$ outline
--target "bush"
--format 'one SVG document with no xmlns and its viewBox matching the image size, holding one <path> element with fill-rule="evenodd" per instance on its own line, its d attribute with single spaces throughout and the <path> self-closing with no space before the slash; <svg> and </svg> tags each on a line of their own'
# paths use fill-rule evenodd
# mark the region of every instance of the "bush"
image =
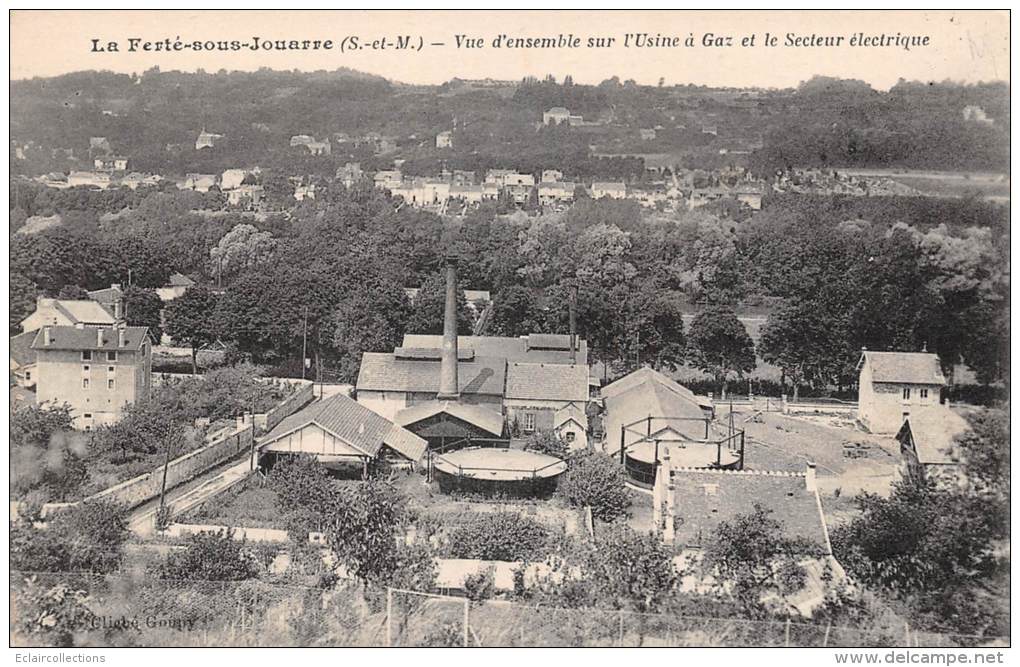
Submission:
<svg viewBox="0 0 1020 667">
<path fill-rule="evenodd" d="M 472 603 L 480 603 L 493 597 L 496 593 L 495 582 L 495 570 L 492 566 L 480 572 L 466 575 L 463 581 L 463 587 L 466 596 Z"/>
<path fill-rule="evenodd" d="M 85 571 L 106 573 L 118 568 L 122 555 L 122 546 L 128 536 L 125 514 L 121 507 L 109 501 L 100 500 L 78 504 L 53 516 L 48 520 L 46 529 L 37 528 L 28 520 L 22 520 L 11 526 L 10 534 L 11 566 L 15 569 L 43 571 Z"/>
<path fill-rule="evenodd" d="M 539 430 L 529 435 L 526 439 L 524 445 L 525 450 L 538 452 L 562 459 L 566 459 L 569 453 L 568 447 L 555 432 L 551 431 Z"/>
<path fill-rule="evenodd" d="M 255 577 L 258 573 L 257 559 L 250 553 L 244 541 L 233 540 L 232 531 L 222 530 L 217 532 L 205 532 L 189 536 L 186 550 L 171 553 L 158 569 L 158 575 L 161 579 L 177 580 L 239 581 Z"/>
<path fill-rule="evenodd" d="M 569 469 L 559 481 L 558 491 L 572 506 L 579 507 L 590 506 L 594 517 L 602 520 L 610 521 L 626 514 L 630 503 L 630 497 L 625 485 L 626 476 L 623 468 L 611 458 L 602 453 L 592 450 L 587 450 L 580 453 L 571 460 Z"/>
<path fill-rule="evenodd" d="M 544 557 L 543 551 L 548 545 L 550 535 L 545 527 L 532 519 L 513 512 L 500 511 L 494 513 L 474 514 L 469 521 L 454 528 L 449 535 L 447 549 L 451 557 L 456 558 L 509 561 L 527 560 Z"/>
<path fill-rule="evenodd" d="M 325 467 L 312 455 L 278 457 L 269 475 L 269 486 L 277 495 L 277 504 L 280 511 L 286 517 L 285 521 L 289 531 L 298 539 L 302 541 L 308 532 L 322 530 L 329 514 L 329 508 L 337 496 L 335 484 L 331 481 Z"/>
</svg>

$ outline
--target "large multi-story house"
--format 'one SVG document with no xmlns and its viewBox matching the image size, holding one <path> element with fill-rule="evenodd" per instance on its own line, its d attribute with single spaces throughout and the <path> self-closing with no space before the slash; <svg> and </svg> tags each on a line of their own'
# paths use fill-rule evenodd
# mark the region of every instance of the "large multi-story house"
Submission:
<svg viewBox="0 0 1020 667">
<path fill-rule="evenodd" d="M 872 433 L 896 434 L 913 413 L 935 407 L 948 408 L 940 405 L 941 390 L 947 384 L 938 356 L 932 353 L 882 352 L 863 350 L 858 366 L 859 372 L 859 389 L 858 420 Z"/>
<path fill-rule="evenodd" d="M 38 403 L 66 404 L 71 408 L 74 427 L 88 431 L 96 426 L 115 423 L 122 417 L 126 408 L 149 395 L 151 371 L 151 345 L 147 327 L 125 327 L 59 326 L 45 325 L 37 332 L 31 348 L 36 358 L 36 390 Z"/>
</svg>

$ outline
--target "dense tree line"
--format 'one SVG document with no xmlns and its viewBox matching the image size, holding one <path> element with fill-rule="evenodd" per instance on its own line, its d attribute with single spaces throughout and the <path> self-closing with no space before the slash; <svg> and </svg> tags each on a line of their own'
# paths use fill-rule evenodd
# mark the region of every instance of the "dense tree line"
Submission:
<svg viewBox="0 0 1020 667">
<path fill-rule="evenodd" d="M 479 170 L 500 167 L 527 169 L 560 168 L 576 177 L 631 178 L 641 176 L 641 161 L 599 161 L 588 148 L 594 142 L 621 154 L 671 151 L 706 165 L 719 158 L 718 148 L 760 136 L 765 145 L 752 156 L 751 165 L 764 176 L 793 167 L 885 166 L 1006 171 L 1008 162 L 1009 97 L 1006 84 L 900 83 L 887 92 L 875 91 L 864 83 L 817 77 L 791 91 L 724 91 L 676 86 L 642 86 L 613 77 L 596 86 L 532 79 L 506 90 L 474 89 L 456 85 L 406 87 L 344 69 L 331 72 L 162 72 L 155 68 L 137 76 L 96 71 L 12 83 L 12 136 L 20 143 L 25 159 L 12 160 L 14 173 L 35 174 L 90 166 L 89 137 L 107 137 L 115 152 L 131 157 L 133 169 L 163 174 L 216 173 L 228 168 L 258 165 L 290 175 L 328 175 L 350 158 L 374 168 L 384 168 L 390 161 L 362 143 L 337 141 L 332 155 L 316 157 L 289 145 L 290 136 L 304 134 L 325 138 L 341 132 L 355 138 L 371 132 L 396 137 L 410 173 L 433 172 L 437 166 Z M 537 128 L 542 112 L 556 105 L 605 124 L 597 128 Z M 202 129 L 224 135 L 215 147 L 195 151 L 195 138 Z M 454 131 L 453 149 L 435 149 L 436 133 Z M 992 123 L 964 119 L 965 107 L 981 107 Z M 637 128 L 659 128 L 655 143 L 639 140 Z M 718 127 L 719 137 L 700 131 L 705 122 Z M 74 149 L 74 160 L 54 149 Z"/>
<path fill-rule="evenodd" d="M 1008 372 L 1008 232 L 1004 207 L 976 201 L 915 198 L 829 198 L 793 195 L 770 198 L 762 210 L 737 220 L 707 209 L 668 215 L 644 212 L 634 202 L 582 200 L 565 213 L 500 215 L 491 204 L 453 221 L 396 204 L 372 187 L 332 184 L 282 216 L 201 215 L 188 208 L 191 193 L 153 192 L 94 233 L 72 220 L 37 234 L 15 234 L 11 246 L 11 331 L 31 311 L 37 293 L 55 296 L 70 286 L 94 289 L 118 282 L 149 288 L 164 284 L 171 270 L 186 273 L 206 286 L 171 304 L 163 315 L 170 336 L 201 348 L 220 342 L 282 372 L 300 375 L 301 349 L 328 378 L 354 380 L 362 352 L 392 350 L 406 332 L 439 333 L 442 319 L 442 263 L 447 253 L 459 254 L 461 288 L 491 290 L 495 300 L 485 331 L 498 335 L 567 331 L 571 301 L 575 304 L 578 332 L 589 341 L 592 359 L 606 363 L 607 376 L 647 362 L 667 370 L 685 363 L 702 369 L 721 383 L 754 369 L 756 355 L 778 366 L 789 381 L 814 390 L 852 386 L 861 347 L 939 352 L 947 372 L 964 361 L 987 383 Z M 748 304 L 761 304 L 771 315 L 756 346 L 745 340 L 741 326 L 722 326 Z M 154 327 L 158 323 L 152 298 L 138 293 L 128 317 Z M 466 333 L 475 325 L 462 303 L 460 329 Z M 682 316 L 715 309 L 687 326 Z M 414 304 L 403 291 L 406 287 L 422 288 Z"/>
</svg>

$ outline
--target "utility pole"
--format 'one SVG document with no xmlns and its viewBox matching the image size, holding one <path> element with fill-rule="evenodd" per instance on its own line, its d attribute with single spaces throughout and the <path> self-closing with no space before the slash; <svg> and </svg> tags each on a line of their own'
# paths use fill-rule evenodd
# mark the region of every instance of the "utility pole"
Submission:
<svg viewBox="0 0 1020 667">
<path fill-rule="evenodd" d="M 157 518 L 162 518 L 166 510 L 166 499 L 165 501 L 168 471 L 173 438 L 173 430 L 174 426 L 172 422 L 167 425 L 165 433 L 165 457 L 163 469 L 160 496 L 159 510 L 157 514 Z"/>
<path fill-rule="evenodd" d="M 307 355 L 307 330 L 308 308 L 306 305 L 304 310 L 303 331 L 302 355 L 301 362 L 302 379 L 304 380 L 306 375 L 305 371 Z"/>
</svg>

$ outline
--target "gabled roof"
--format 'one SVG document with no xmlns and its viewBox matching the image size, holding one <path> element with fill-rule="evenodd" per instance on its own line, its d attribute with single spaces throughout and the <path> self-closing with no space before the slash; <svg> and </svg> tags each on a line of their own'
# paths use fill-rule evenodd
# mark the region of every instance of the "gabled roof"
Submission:
<svg viewBox="0 0 1020 667">
<path fill-rule="evenodd" d="M 394 354 L 365 352 L 363 356 L 356 386 L 358 390 L 435 393 L 439 391 L 441 362 L 433 360 L 397 359 Z M 479 394 L 499 396 L 503 394 L 506 372 L 506 365 L 504 359 L 478 356 L 471 361 L 461 361 L 458 366 L 459 391 L 463 394 Z"/>
<path fill-rule="evenodd" d="M 419 461 L 427 449 L 427 442 L 421 438 L 381 416 L 350 398 L 340 393 L 326 400 L 315 402 L 284 419 L 265 436 L 260 444 L 265 445 L 306 426 L 313 424 L 372 457 L 376 457 L 384 444 L 413 461 Z"/>
<path fill-rule="evenodd" d="M 608 384 L 600 390 L 600 394 L 604 399 L 629 391 L 642 384 L 653 382 L 657 383 L 684 398 L 706 408 L 712 408 L 712 401 L 706 397 L 697 395 L 692 391 L 663 374 L 649 367 L 645 366 L 632 372 L 627 375 Z"/>
<path fill-rule="evenodd" d="M 193 280 L 182 274 L 174 271 L 169 277 L 168 286 L 173 287 L 188 287 L 193 286 L 196 284 Z"/>
<path fill-rule="evenodd" d="M 558 428 L 562 425 L 572 420 L 587 431 L 588 425 L 588 419 L 586 413 L 573 402 L 556 411 L 554 415 L 554 428 Z"/>
<path fill-rule="evenodd" d="M 10 338 L 10 358 L 17 366 L 21 367 L 36 364 L 36 354 L 32 349 L 32 344 L 38 331 L 30 331 L 14 336 Z"/>
<path fill-rule="evenodd" d="M 677 544 L 691 546 L 704 546 L 714 537 L 721 522 L 730 522 L 739 515 L 751 513 L 756 503 L 772 512 L 771 517 L 782 524 L 785 537 L 806 539 L 821 548 L 827 554 L 831 553 L 828 533 L 817 494 L 814 490 L 807 489 L 805 475 L 801 473 L 760 471 L 728 471 L 682 468 L 673 470 L 676 516 L 683 519 L 675 522 Z"/>
<path fill-rule="evenodd" d="M 947 407 L 940 405 L 913 411 L 904 423 L 896 438 L 902 442 L 908 433 L 919 462 L 926 465 L 950 465 L 959 464 L 960 460 L 957 452 L 956 439 L 970 429 L 970 425 L 964 417 Z"/>
<path fill-rule="evenodd" d="M 946 379 L 942 372 L 939 357 L 935 354 L 922 352 L 918 353 L 906 352 L 879 352 L 867 350 L 863 351 L 859 367 L 867 362 L 871 369 L 873 382 L 946 385 Z"/>
<path fill-rule="evenodd" d="M 121 328 L 101 327 L 48 326 L 32 332 L 35 336 L 31 348 L 37 351 L 63 350 L 138 351 L 148 338 L 148 327 L 129 326 Z M 50 332 L 50 345 L 44 345 L 44 331 L 46 327 Z M 102 344 L 98 341 L 98 333 L 101 329 L 104 333 Z M 119 345 L 120 331 L 123 331 L 124 345 Z"/>
<path fill-rule="evenodd" d="M 23 322 L 33 316 L 39 309 L 52 308 L 58 311 L 73 323 L 96 324 L 102 324 L 111 325 L 115 324 L 115 318 L 103 305 L 96 301 L 90 300 L 51 299 L 44 302 L 30 315 Z"/>
<path fill-rule="evenodd" d="M 406 427 L 441 413 L 445 413 L 470 424 L 478 427 L 498 437 L 503 437 L 504 419 L 502 414 L 481 406 L 465 404 L 454 402 L 436 402 L 418 404 L 400 411 L 395 417 L 395 421 L 398 425 Z"/>
<path fill-rule="evenodd" d="M 551 400 L 560 401 L 586 401 L 588 392 L 588 367 L 576 364 L 534 363 L 515 363 L 508 364 L 505 397 L 509 399 Z"/>
</svg>

